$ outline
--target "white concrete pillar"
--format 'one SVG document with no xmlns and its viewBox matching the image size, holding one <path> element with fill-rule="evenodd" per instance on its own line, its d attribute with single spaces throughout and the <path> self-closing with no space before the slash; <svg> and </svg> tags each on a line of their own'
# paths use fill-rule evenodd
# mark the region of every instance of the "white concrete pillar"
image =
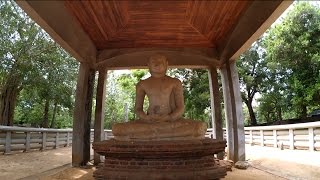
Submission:
<svg viewBox="0 0 320 180">
<path fill-rule="evenodd" d="M 99 69 L 98 84 L 97 84 L 96 101 L 95 117 L 94 126 L 94 142 L 97 142 L 105 140 L 104 139 L 104 111 L 106 88 L 106 83 L 107 71 L 103 69 L 101 69 L 100 71 Z M 94 153 L 94 164 L 99 164 L 103 159 L 103 157 L 96 153 Z"/>
<path fill-rule="evenodd" d="M 223 129 L 221 113 L 221 106 L 219 90 L 218 76 L 217 72 L 217 68 L 213 66 L 210 66 L 209 71 L 209 85 L 210 91 L 211 105 L 211 109 L 212 125 L 214 132 L 214 138 L 219 140 L 223 140 Z M 224 155 L 224 153 L 219 153 L 218 156 L 219 159 L 223 159 Z"/>
<path fill-rule="evenodd" d="M 241 161 L 245 161 L 245 138 L 243 118 L 242 103 L 238 73 L 236 68 L 235 61 L 230 64 L 228 60 L 224 67 L 220 68 L 222 82 L 224 102 L 225 115 L 226 119 L 227 131 L 227 145 L 228 151 L 227 153 L 228 159 L 235 161 L 233 162 Z"/>
</svg>

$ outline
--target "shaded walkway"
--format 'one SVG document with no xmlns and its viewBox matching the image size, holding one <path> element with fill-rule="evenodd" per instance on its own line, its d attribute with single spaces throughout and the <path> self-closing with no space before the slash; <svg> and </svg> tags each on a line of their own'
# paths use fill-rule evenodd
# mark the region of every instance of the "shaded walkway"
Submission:
<svg viewBox="0 0 320 180">
<path fill-rule="evenodd" d="M 281 180 L 286 179 L 320 179 L 320 152 L 314 152 L 295 150 L 281 150 L 273 148 L 246 145 L 247 158 L 252 166 L 246 170 L 233 169 L 233 171 L 228 173 L 227 177 L 224 179 L 243 179 L 250 180 L 259 179 L 264 179 L 268 180 L 273 179 L 277 179 Z M 21 179 L 19 178 L 30 179 L 92 179 L 93 167 L 88 167 L 87 169 L 71 168 L 71 147 L 53 150 L 49 150 L 42 152 L 37 151 L 26 153 L 21 153 L 10 155 L 0 155 L 0 179 L 4 180 Z"/>
<path fill-rule="evenodd" d="M 0 180 L 9 180 L 18 179 L 44 172 L 48 171 L 55 168 L 59 168 L 70 163 L 72 159 L 71 151 L 71 147 L 64 147 L 64 148 L 42 151 L 34 151 L 26 153 L 14 153 L 10 155 L 0 155 Z"/>
</svg>

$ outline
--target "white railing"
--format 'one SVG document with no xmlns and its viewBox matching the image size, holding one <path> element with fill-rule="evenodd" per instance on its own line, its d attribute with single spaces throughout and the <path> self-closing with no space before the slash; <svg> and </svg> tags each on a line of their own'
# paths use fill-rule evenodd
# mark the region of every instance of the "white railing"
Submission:
<svg viewBox="0 0 320 180">
<path fill-rule="evenodd" d="M 5 154 L 9 154 L 13 151 L 21 151 L 21 150 L 25 152 L 36 149 L 40 150 L 44 150 L 50 148 L 58 148 L 62 146 L 69 146 L 72 142 L 72 129 L 56 129 L 34 128 L 17 127 L 5 126 L 0 126 L 0 152 L 4 152 Z"/>
<path fill-rule="evenodd" d="M 283 125 L 268 126 L 254 127 L 245 127 L 245 139 L 246 143 L 253 145 L 268 146 L 279 148 L 298 149 L 307 149 L 311 151 L 320 150 L 320 122 L 309 122 L 311 123 L 306 123 Z"/>
<path fill-rule="evenodd" d="M 0 152 L 3 152 L 5 154 L 9 154 L 13 151 L 21 151 L 26 152 L 32 150 L 43 150 L 53 148 L 65 147 L 72 144 L 72 129 L 58 129 L 36 128 L 17 127 L 11 126 L 0 126 Z M 105 139 L 109 139 L 113 137 L 111 130 L 105 130 Z M 91 142 L 93 142 L 93 130 L 91 130 Z"/>
<path fill-rule="evenodd" d="M 284 125 L 271 126 L 249 127 L 245 127 L 245 143 L 253 145 L 268 146 L 281 148 L 298 149 L 320 150 L 320 122 L 310 122 L 312 123 L 307 123 Z M 56 129 L 34 128 L 29 128 L 5 126 L 0 126 L 0 152 L 8 154 L 12 151 L 29 151 L 34 149 L 41 150 L 52 148 L 56 148 L 68 146 L 72 143 L 72 129 Z M 111 130 L 104 130 L 105 139 L 109 139 L 113 137 Z M 207 129 L 206 137 L 213 138 L 214 136 L 214 132 L 212 128 Z M 91 130 L 91 143 L 93 140 L 93 130 Z M 224 137 L 226 140 L 226 134 L 224 130 Z"/>
</svg>

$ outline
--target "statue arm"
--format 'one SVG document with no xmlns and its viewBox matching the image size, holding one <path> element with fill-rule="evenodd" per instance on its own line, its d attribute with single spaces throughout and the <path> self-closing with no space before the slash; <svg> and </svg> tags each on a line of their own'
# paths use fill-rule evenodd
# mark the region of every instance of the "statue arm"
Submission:
<svg viewBox="0 0 320 180">
<path fill-rule="evenodd" d="M 146 93 L 143 87 L 142 86 L 141 82 L 139 82 L 136 86 L 136 93 L 135 108 L 135 112 L 138 117 L 143 120 L 148 120 L 148 116 L 143 110 L 143 106 L 144 100 Z"/>
<path fill-rule="evenodd" d="M 173 93 L 175 105 L 175 107 L 174 111 L 170 114 L 170 118 L 173 120 L 177 120 L 177 119 L 181 118 L 184 112 L 184 102 L 183 91 L 182 82 L 181 84 L 180 80 L 176 79 L 176 81 L 175 85 L 173 89 Z"/>
</svg>

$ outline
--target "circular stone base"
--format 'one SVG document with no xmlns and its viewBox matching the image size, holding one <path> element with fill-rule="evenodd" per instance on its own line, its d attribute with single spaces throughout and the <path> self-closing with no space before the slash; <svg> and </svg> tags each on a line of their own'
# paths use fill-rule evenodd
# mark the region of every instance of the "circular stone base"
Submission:
<svg viewBox="0 0 320 180">
<path fill-rule="evenodd" d="M 214 154 L 224 151 L 227 142 L 207 138 L 200 140 L 165 141 L 119 141 L 113 139 L 96 143 L 93 144 L 93 149 L 98 153 L 106 157 L 103 167 L 100 168 L 94 172 L 94 177 L 97 179 L 167 179 L 173 180 L 180 179 L 218 179 L 224 177 L 226 174 L 226 167 L 220 165 L 219 161 L 214 158 Z"/>
<path fill-rule="evenodd" d="M 224 152 L 226 145 L 226 141 L 219 141 L 214 139 L 206 138 L 199 140 L 186 140 L 164 141 L 120 141 L 113 139 L 93 143 L 93 148 L 98 154 L 103 155 L 107 157 L 124 158 L 128 158 L 159 159 L 168 158 L 193 157 L 201 157 L 215 154 L 219 152 Z"/>
</svg>

